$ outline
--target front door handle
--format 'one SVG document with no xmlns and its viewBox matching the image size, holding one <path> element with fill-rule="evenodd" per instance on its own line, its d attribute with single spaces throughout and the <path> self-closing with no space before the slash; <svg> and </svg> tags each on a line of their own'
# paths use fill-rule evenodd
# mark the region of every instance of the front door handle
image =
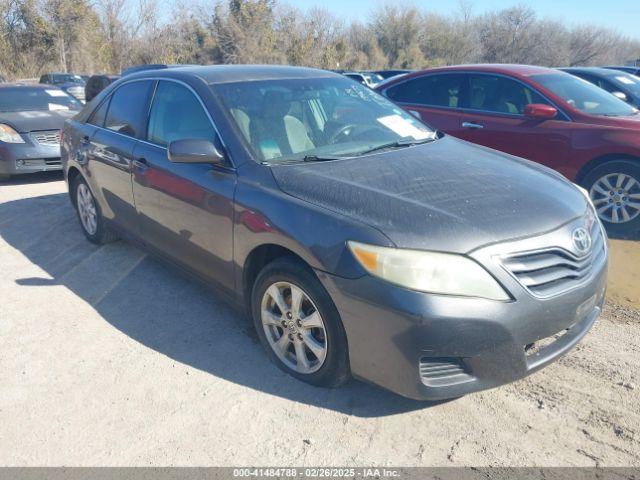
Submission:
<svg viewBox="0 0 640 480">
<path fill-rule="evenodd" d="M 471 122 L 463 122 L 462 125 L 463 128 L 476 129 L 483 129 L 484 127 L 483 125 Z"/>
</svg>

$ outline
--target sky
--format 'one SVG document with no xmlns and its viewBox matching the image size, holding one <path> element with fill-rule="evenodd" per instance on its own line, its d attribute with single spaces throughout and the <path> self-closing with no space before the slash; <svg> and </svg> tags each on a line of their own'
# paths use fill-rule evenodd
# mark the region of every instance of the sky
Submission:
<svg viewBox="0 0 640 480">
<path fill-rule="evenodd" d="M 519 4 L 531 6 L 541 18 L 547 17 L 561 21 L 568 25 L 587 23 L 591 23 L 610 28 L 626 35 L 640 40 L 640 0 L 539 0 L 535 1 L 527 0 L 471 0 L 472 11 L 478 14 L 510 7 Z M 371 10 L 386 2 L 379 0 L 285 0 L 285 2 L 304 10 L 315 7 L 322 7 L 347 20 L 366 20 L 367 16 Z M 445 14 L 459 11 L 460 0 L 395 0 L 400 2 L 415 6 L 422 10 Z"/>
</svg>

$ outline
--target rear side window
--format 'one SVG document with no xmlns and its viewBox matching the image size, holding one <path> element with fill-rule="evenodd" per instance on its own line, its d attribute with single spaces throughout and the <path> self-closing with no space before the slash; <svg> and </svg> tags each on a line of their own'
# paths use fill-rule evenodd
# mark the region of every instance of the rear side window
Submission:
<svg viewBox="0 0 640 480">
<path fill-rule="evenodd" d="M 469 75 L 469 108 L 477 110 L 499 113 L 519 115 L 524 114 L 525 106 L 529 104 L 549 104 L 543 97 L 531 89 L 521 83 L 501 76 L 489 75 Z"/>
<path fill-rule="evenodd" d="M 103 127 L 105 122 L 107 110 L 109 106 L 109 99 L 106 99 L 91 115 L 88 120 L 87 123 L 101 127 Z"/>
<path fill-rule="evenodd" d="M 419 104 L 431 106 L 448 107 L 456 108 L 462 106 L 461 96 L 465 78 L 464 74 L 441 74 L 437 75 L 429 75 L 415 78 L 391 87 L 386 90 L 386 95 L 392 100 L 397 102 Z"/>
<path fill-rule="evenodd" d="M 143 135 L 146 116 L 147 111 L 146 107 L 151 89 L 152 81 L 136 81 L 120 86 L 112 95 L 105 123 L 105 128 L 109 129 L 128 136 L 139 138 Z"/>
<path fill-rule="evenodd" d="M 160 81 L 156 90 L 150 113 L 147 137 L 148 141 L 157 145 L 166 146 L 172 141 L 182 139 L 203 139 L 216 141 L 216 133 L 202 105 L 192 92 L 187 88 L 174 82 Z"/>
</svg>

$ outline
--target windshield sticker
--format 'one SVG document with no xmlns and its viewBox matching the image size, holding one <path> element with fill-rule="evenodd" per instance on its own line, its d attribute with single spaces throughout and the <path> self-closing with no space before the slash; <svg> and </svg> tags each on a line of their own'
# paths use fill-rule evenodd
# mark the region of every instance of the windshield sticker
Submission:
<svg viewBox="0 0 640 480">
<path fill-rule="evenodd" d="M 48 106 L 50 111 L 59 110 L 69 110 L 69 107 L 68 107 L 64 105 L 49 103 Z"/>
<path fill-rule="evenodd" d="M 398 115 L 390 115 L 388 116 L 378 118 L 377 121 L 397 134 L 402 137 L 412 137 L 417 140 L 427 139 L 433 136 L 432 132 L 418 128 L 410 121 Z"/>
<path fill-rule="evenodd" d="M 616 77 L 616 79 L 622 83 L 629 85 L 632 85 L 640 82 L 636 82 L 632 79 L 627 77 L 619 76 Z"/>
<path fill-rule="evenodd" d="M 66 97 L 67 95 L 64 91 L 60 90 L 59 90 L 48 89 L 44 91 L 50 96 L 55 97 Z"/>
</svg>

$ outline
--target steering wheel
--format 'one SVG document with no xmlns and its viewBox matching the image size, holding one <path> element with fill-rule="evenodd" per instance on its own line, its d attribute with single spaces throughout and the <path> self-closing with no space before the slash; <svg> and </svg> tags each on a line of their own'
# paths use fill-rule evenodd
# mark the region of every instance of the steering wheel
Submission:
<svg viewBox="0 0 640 480">
<path fill-rule="evenodd" d="M 357 126 L 359 125 L 351 123 L 353 124 L 347 124 L 338 129 L 338 130 L 331 135 L 328 141 L 331 144 L 335 144 L 338 139 L 341 135 L 349 135 L 350 131 L 359 127 Z"/>
</svg>

